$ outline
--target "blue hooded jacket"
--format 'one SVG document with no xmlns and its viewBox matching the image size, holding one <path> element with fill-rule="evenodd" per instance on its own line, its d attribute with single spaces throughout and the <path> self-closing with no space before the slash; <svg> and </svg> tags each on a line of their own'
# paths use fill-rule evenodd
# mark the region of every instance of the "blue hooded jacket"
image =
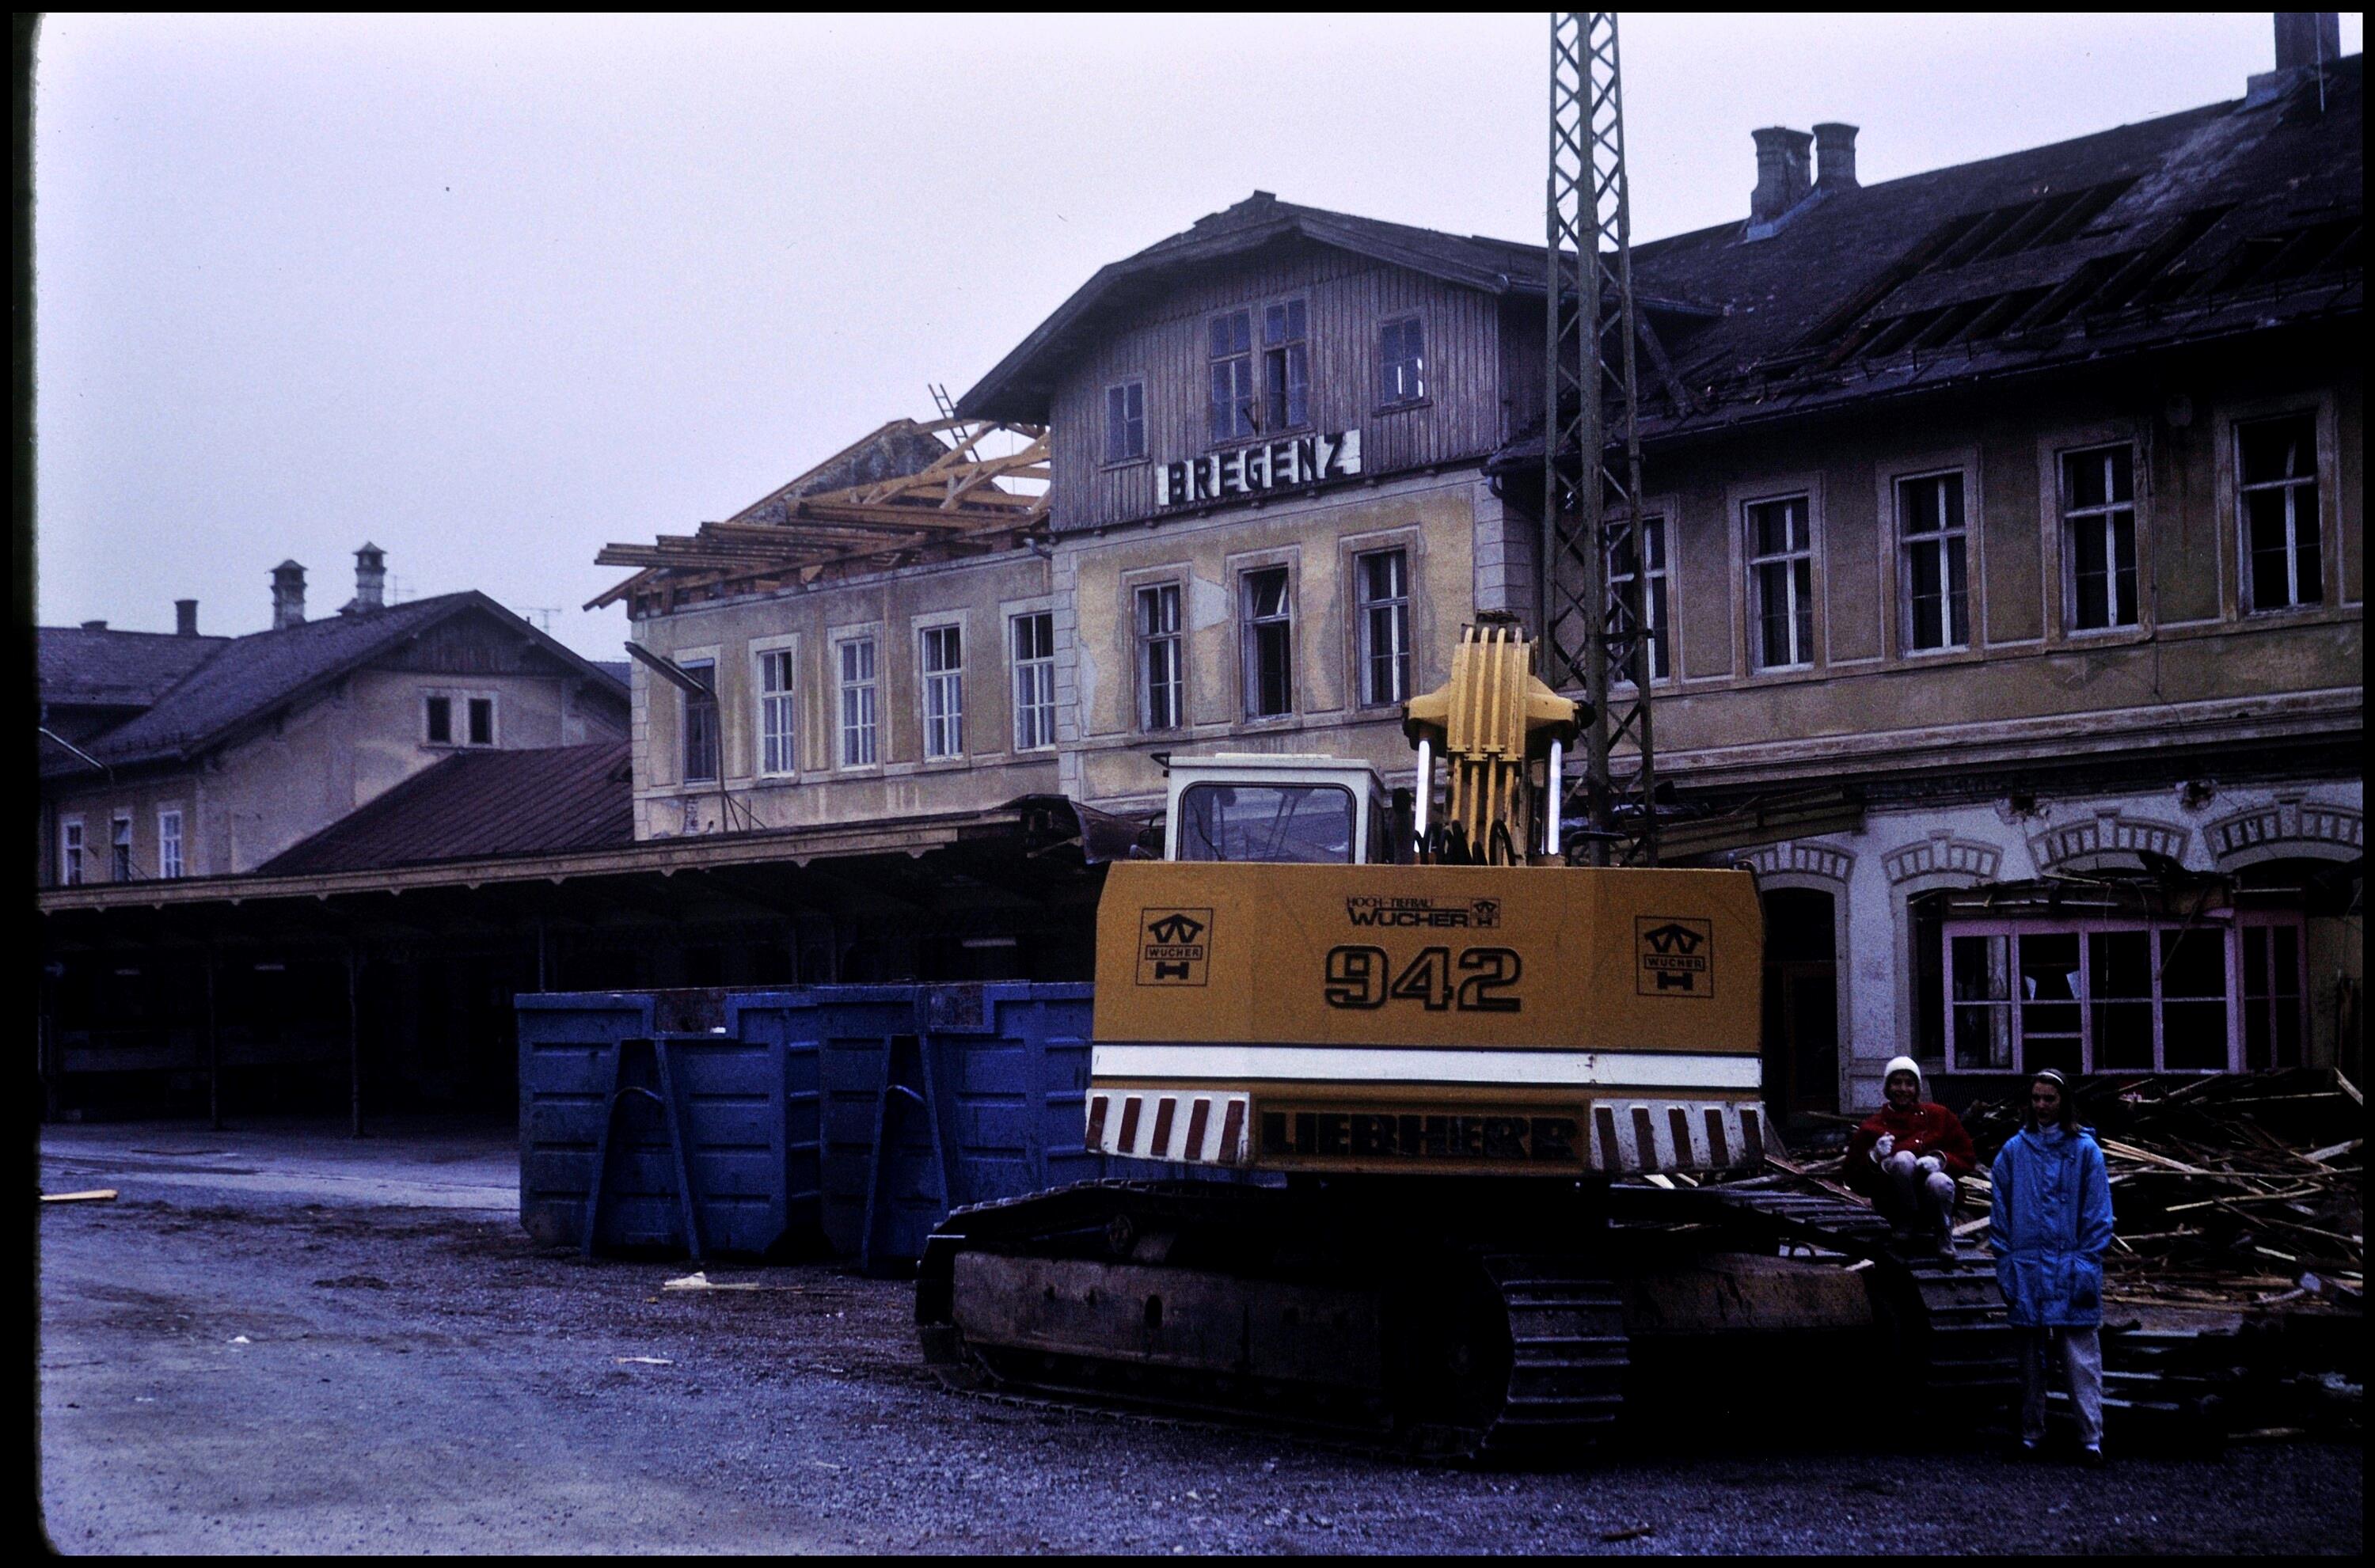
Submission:
<svg viewBox="0 0 2375 1568">
<path fill-rule="evenodd" d="M 2019 1131 L 2003 1147 L 1991 1166 L 1992 1208 L 1990 1238 L 2010 1322 L 2020 1326 L 2089 1326 L 2101 1322 L 2102 1265 L 2113 1234 L 2113 1213 L 2105 1159 L 2089 1131 L 2066 1132 L 2057 1126 Z"/>
</svg>

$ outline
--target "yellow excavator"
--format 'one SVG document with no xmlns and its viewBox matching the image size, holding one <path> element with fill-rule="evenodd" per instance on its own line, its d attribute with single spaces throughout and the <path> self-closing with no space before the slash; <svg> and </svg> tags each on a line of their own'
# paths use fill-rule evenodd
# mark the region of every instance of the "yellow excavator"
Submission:
<svg viewBox="0 0 2375 1568">
<path fill-rule="evenodd" d="M 1533 649 L 1512 622 L 1465 629 L 1446 686 L 1403 708 L 1420 766 L 1411 804 L 1399 812 L 1365 762 L 1269 754 L 1172 759 L 1163 858 L 1113 864 L 1099 903 L 1088 1149 L 1198 1169 L 1193 1180 L 1094 1182 L 954 1211 L 927 1243 L 916 1307 L 925 1359 L 951 1386 L 1008 1397 L 1280 1427 L 1408 1456 L 1561 1458 L 1578 1454 L 1684 1371 L 1742 1370 L 1812 1336 L 1944 1406 L 2000 1405 L 2014 1371 L 1990 1272 L 1975 1261 L 1901 1255 L 1871 1211 L 1844 1198 L 1699 1185 L 1701 1178 L 1763 1165 L 1773 1137 L 1759 1100 L 1762 925 L 1753 876 L 1741 870 L 1572 867 L 1560 853 L 1561 751 L 1578 733 L 1578 708 L 1533 674 Z"/>
</svg>

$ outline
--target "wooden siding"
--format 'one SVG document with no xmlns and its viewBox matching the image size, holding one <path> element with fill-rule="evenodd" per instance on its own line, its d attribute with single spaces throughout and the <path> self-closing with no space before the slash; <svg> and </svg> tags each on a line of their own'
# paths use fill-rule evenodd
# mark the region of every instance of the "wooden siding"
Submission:
<svg viewBox="0 0 2375 1568">
<path fill-rule="evenodd" d="M 1155 466 L 1219 450 L 1207 441 L 1208 320 L 1223 309 L 1253 308 L 1258 375 L 1261 306 L 1300 294 L 1308 301 L 1312 428 L 1362 430 L 1364 472 L 1379 475 L 1489 454 L 1505 433 L 1498 305 L 1491 296 L 1320 246 L 1302 242 L 1186 283 L 1118 326 L 1065 372 L 1053 405 L 1053 525 L 1063 533 L 1140 518 L 1155 511 Z M 1384 322 L 1412 312 L 1424 319 L 1427 399 L 1414 407 L 1379 410 L 1378 332 Z M 1148 460 L 1107 466 L 1104 464 L 1107 388 L 1132 380 L 1144 381 Z"/>
</svg>

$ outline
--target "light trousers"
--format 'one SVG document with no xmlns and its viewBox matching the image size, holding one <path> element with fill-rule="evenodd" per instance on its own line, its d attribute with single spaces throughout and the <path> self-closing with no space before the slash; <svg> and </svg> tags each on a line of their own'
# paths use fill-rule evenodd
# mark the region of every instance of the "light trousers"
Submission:
<svg viewBox="0 0 2375 1568">
<path fill-rule="evenodd" d="M 1880 1163 L 1883 1179 L 1875 1203 L 1883 1214 L 1896 1223 L 1909 1226 L 1925 1220 L 1942 1232 L 1950 1232 L 1956 1188 L 1954 1178 L 1943 1172 L 1922 1173 L 1913 1154 L 1893 1153 Z"/>
<path fill-rule="evenodd" d="M 2039 1442 L 2045 1433 L 2050 1358 L 2058 1357 L 2067 1382 L 2083 1447 L 2099 1448 L 2102 1439 L 2102 1360 L 2098 1326 L 2019 1328 L 2023 1378 L 2022 1436 L 2025 1442 Z"/>
</svg>

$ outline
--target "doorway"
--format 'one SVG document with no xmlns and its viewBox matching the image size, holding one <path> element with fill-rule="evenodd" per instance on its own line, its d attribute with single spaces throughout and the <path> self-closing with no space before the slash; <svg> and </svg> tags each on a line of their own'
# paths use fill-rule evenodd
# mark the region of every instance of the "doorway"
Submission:
<svg viewBox="0 0 2375 1568">
<path fill-rule="evenodd" d="M 1835 896 L 1816 890 L 1777 888 L 1765 890 L 1761 898 L 1766 931 L 1762 1042 L 1764 1094 L 1770 1112 L 1787 1120 L 1814 1114 L 1835 1114 L 1838 1112 L 1838 1005 Z"/>
</svg>

